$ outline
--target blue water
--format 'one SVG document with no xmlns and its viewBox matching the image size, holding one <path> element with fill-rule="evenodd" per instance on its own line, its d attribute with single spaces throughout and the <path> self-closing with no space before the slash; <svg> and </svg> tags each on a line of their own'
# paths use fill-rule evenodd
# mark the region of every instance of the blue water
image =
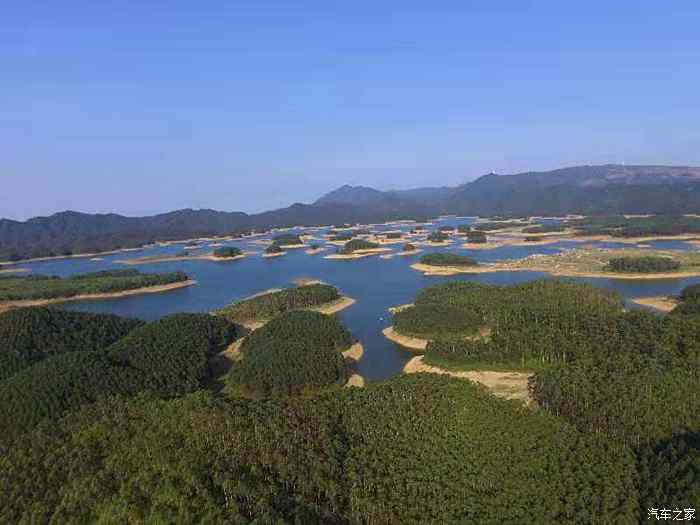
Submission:
<svg viewBox="0 0 700 525">
<path fill-rule="evenodd" d="M 198 282 L 195 286 L 160 294 L 144 295 L 99 301 L 66 303 L 65 309 L 112 313 L 150 320 L 178 312 L 207 312 L 224 306 L 236 300 L 267 289 L 290 286 L 294 280 L 302 278 L 320 279 L 339 288 L 344 294 L 356 299 L 357 303 L 339 314 L 342 321 L 364 345 L 365 353 L 358 365 L 359 373 L 369 380 L 379 380 L 399 373 L 412 354 L 385 339 L 381 333 L 382 329 L 391 324 L 388 308 L 413 301 L 417 292 L 427 286 L 451 280 L 471 280 L 484 283 L 509 284 L 527 281 L 547 276 L 537 272 L 505 272 L 447 277 L 427 277 L 409 267 L 419 256 L 398 256 L 391 259 L 382 259 L 376 256 L 355 260 L 327 260 L 322 257 L 335 249 L 329 245 L 329 250 L 318 255 L 306 255 L 303 250 L 289 250 L 286 256 L 268 259 L 256 255 L 237 261 L 223 262 L 201 261 L 177 261 L 137 266 L 144 272 L 184 271 Z M 158 247 L 104 256 L 99 262 L 87 258 L 61 259 L 23 264 L 35 274 L 67 275 L 107 269 L 126 268 L 117 260 L 162 254 L 173 254 L 182 251 L 184 244 L 174 246 Z M 593 278 L 576 278 L 593 285 L 617 291 L 626 298 L 676 294 L 686 285 L 700 282 L 700 278 L 633 281 Z M 484 262 L 520 258 L 536 253 L 552 253 L 576 247 L 581 243 L 564 241 L 556 244 L 521 247 L 509 246 L 488 250 L 468 250 L 457 243 L 445 248 L 431 248 L 425 251 L 449 251 L 467 255 Z M 645 243 L 657 248 L 684 250 L 697 248 L 677 240 Z M 264 246 L 245 240 L 224 243 L 261 254 Z M 437 221 L 435 225 L 470 223 L 469 219 L 449 218 Z M 201 252 L 211 251 L 208 243 L 201 243 Z M 604 247 L 615 243 L 589 243 Z M 407 231 L 411 226 L 405 225 L 399 228 Z M 398 229 L 398 226 L 388 226 L 383 229 Z"/>
</svg>

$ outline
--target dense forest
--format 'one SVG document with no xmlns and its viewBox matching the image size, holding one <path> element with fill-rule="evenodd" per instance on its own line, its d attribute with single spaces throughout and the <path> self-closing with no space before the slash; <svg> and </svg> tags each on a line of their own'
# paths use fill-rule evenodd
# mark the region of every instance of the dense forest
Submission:
<svg viewBox="0 0 700 525">
<path fill-rule="evenodd" d="M 469 257 L 457 254 L 449 253 L 430 253 L 422 256 L 419 263 L 434 266 L 449 266 L 458 267 L 477 266 L 479 262 Z"/>
<path fill-rule="evenodd" d="M 143 273 L 134 269 L 123 269 L 80 274 L 68 277 L 34 275 L 24 276 L 0 276 L 0 301 L 36 300 L 74 297 L 78 295 L 119 292 L 152 286 L 165 285 L 185 281 L 190 278 L 182 272 L 162 273 Z"/>
<path fill-rule="evenodd" d="M 331 302 L 340 298 L 340 292 L 334 287 L 326 284 L 316 283 L 258 295 L 253 297 L 236 302 L 217 311 L 216 314 L 238 323 L 267 320 L 291 310 L 317 306 Z"/>
<path fill-rule="evenodd" d="M 669 257 L 653 256 L 639 256 L 635 257 L 629 256 L 610 259 L 604 269 L 610 271 L 624 273 L 657 273 L 670 272 L 679 270 L 681 266 L 680 262 Z"/>
<path fill-rule="evenodd" d="M 78 348 L 45 358 L 30 366 L 22 369 L 0 383 L 0 428 L 6 429 L 0 436 L 0 451 L 4 444 L 28 430 L 44 419 L 54 419 L 69 411 L 112 394 L 132 395 L 146 390 L 164 396 L 180 395 L 200 389 L 212 378 L 209 359 L 224 349 L 239 335 L 238 328 L 225 319 L 204 314 L 176 314 L 131 330 L 127 335 L 108 346 L 100 348 Z"/>
<path fill-rule="evenodd" d="M 227 379 L 231 391 L 253 396 L 289 395 L 310 387 L 317 387 L 335 384 L 342 385 L 348 380 L 348 370 L 341 352 L 348 349 L 353 343 L 352 336 L 335 317 L 311 311 L 296 310 L 282 314 L 249 335 L 241 345 L 241 359 L 233 364 Z"/>
<path fill-rule="evenodd" d="M 94 351 L 108 346 L 126 335 L 131 331 L 143 325 L 142 321 L 124 318 L 114 315 L 64 311 L 59 309 L 40 307 L 14 309 L 0 315 L 0 382 L 21 370 L 48 357 L 72 351 Z"/>
<path fill-rule="evenodd" d="M 503 286 L 457 281 L 426 288 L 418 294 L 413 307 L 402 310 L 394 315 L 394 325 L 399 332 L 431 340 L 427 349 L 427 356 L 448 359 L 464 364 L 485 362 L 539 367 L 544 364 L 563 360 L 577 352 L 592 350 L 609 335 L 606 331 L 616 315 L 623 311 L 623 303 L 618 295 L 592 286 L 563 281 L 540 280 L 511 286 Z M 473 337 L 477 334 L 489 334 L 484 337 Z"/>
<path fill-rule="evenodd" d="M 0 458 L 0 521 L 9 523 L 78 522 L 361 524 L 369 523 L 396 524 L 455 523 L 481 525 L 512 523 L 637 523 L 638 505 L 633 456 L 625 451 L 614 453 L 599 436 L 584 434 L 545 413 L 534 413 L 511 402 L 496 399 L 477 385 L 436 376 L 400 377 L 362 389 L 345 389 L 273 400 L 226 399 L 202 393 L 168 401 L 146 396 L 129 399 L 112 398 L 69 415 L 54 423 L 40 426 Z"/>
</svg>

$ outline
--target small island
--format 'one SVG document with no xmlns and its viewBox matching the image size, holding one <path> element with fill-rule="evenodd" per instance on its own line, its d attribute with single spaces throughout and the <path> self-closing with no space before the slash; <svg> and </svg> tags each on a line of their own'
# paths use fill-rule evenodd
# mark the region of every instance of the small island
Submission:
<svg viewBox="0 0 700 525">
<path fill-rule="evenodd" d="M 425 243 L 430 246 L 445 246 L 449 245 L 453 242 L 447 234 L 441 231 L 437 230 L 430 233 L 427 237 Z"/>
<path fill-rule="evenodd" d="M 162 273 L 142 273 L 137 270 L 110 270 L 76 275 L 63 278 L 52 276 L 35 275 L 27 276 L 8 276 L 0 278 L 0 311 L 27 306 L 38 306 L 69 301 L 107 299 L 140 294 L 165 292 L 193 285 L 195 281 L 182 272 Z"/>
<path fill-rule="evenodd" d="M 334 259 L 339 260 L 348 259 L 357 259 L 383 253 L 390 252 L 391 248 L 382 248 L 379 244 L 361 239 L 353 239 L 353 240 L 346 242 L 340 250 L 335 254 L 328 255 L 323 258 L 328 259 Z"/>
<path fill-rule="evenodd" d="M 337 288 L 323 283 L 312 283 L 286 289 L 269 291 L 243 299 L 214 312 L 215 315 L 221 316 L 250 329 L 258 328 L 274 317 L 288 311 L 298 309 L 310 309 L 328 315 L 336 313 L 354 304 L 354 299 L 341 295 Z"/>
<path fill-rule="evenodd" d="M 477 261 L 469 257 L 461 255 L 449 253 L 431 253 L 422 256 L 418 263 L 411 265 L 411 268 L 424 272 L 427 275 L 452 275 L 462 273 L 475 273 L 479 270 L 483 270 L 484 267 L 480 265 Z"/>
<path fill-rule="evenodd" d="M 299 235 L 289 234 L 280 234 L 282 235 L 277 235 L 272 238 L 272 244 L 279 246 L 282 250 L 291 249 L 304 248 L 307 246 Z"/>
<path fill-rule="evenodd" d="M 285 255 L 288 253 L 278 244 L 274 242 L 270 245 L 269 245 L 264 252 L 263 257 L 267 258 L 280 257 Z"/>
</svg>

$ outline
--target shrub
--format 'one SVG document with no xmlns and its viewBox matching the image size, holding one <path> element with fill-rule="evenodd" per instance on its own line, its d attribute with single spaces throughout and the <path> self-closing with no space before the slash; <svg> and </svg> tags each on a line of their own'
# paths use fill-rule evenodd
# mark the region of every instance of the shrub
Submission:
<svg viewBox="0 0 700 525">
<path fill-rule="evenodd" d="M 417 248 L 414 244 L 408 243 L 407 243 L 403 245 L 402 250 L 405 252 L 411 251 L 415 251 Z"/>
</svg>

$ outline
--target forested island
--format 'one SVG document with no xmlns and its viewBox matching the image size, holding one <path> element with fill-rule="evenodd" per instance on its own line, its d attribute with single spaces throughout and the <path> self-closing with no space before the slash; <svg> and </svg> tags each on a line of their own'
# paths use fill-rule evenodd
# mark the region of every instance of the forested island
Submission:
<svg viewBox="0 0 700 525">
<path fill-rule="evenodd" d="M 215 312 L 215 314 L 226 318 L 235 323 L 251 326 L 255 326 L 268 321 L 279 315 L 293 310 L 304 309 L 316 309 L 323 313 L 334 313 L 353 304 L 353 300 L 347 297 L 342 296 L 337 288 L 323 283 L 312 283 L 286 289 L 268 291 L 236 302 Z"/>
<path fill-rule="evenodd" d="M 75 275 L 70 277 L 64 277 L 40 275 L 14 276 L 0 276 L 0 311 L 11 308 L 85 299 L 98 299 L 145 293 L 163 292 L 195 284 L 184 272 L 158 273 L 142 273 L 137 270 L 127 269 L 124 270 L 109 270 Z"/>
</svg>

